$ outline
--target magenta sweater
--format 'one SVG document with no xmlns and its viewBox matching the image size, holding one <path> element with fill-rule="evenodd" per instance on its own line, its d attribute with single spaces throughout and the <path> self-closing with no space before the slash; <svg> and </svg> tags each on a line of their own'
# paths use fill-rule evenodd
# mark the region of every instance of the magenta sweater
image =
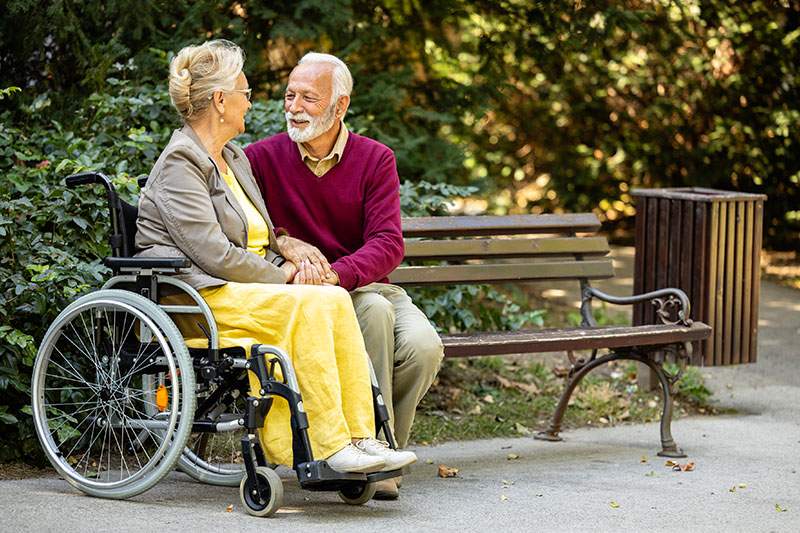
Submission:
<svg viewBox="0 0 800 533">
<path fill-rule="evenodd" d="M 284 228 L 293 236 L 316 246 L 328 259 L 339 276 L 341 286 L 350 290 L 378 281 L 387 282 L 386 276 L 402 262 L 404 251 L 400 218 L 399 181 L 394 154 L 389 148 L 371 139 L 350 132 L 341 160 L 319 179 L 302 161 L 297 145 L 284 133 L 267 138 L 247 147 L 245 151 L 263 194 L 269 214 L 275 226 Z"/>
</svg>

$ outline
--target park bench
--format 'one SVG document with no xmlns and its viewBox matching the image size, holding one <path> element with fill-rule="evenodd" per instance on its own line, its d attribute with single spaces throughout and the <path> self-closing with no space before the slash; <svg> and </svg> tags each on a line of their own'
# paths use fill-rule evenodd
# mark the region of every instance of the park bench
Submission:
<svg viewBox="0 0 800 533">
<path fill-rule="evenodd" d="M 559 215 L 464 216 L 404 218 L 405 262 L 390 274 L 390 281 L 401 286 L 526 283 L 531 282 L 573 281 L 580 284 L 582 324 L 578 327 L 442 335 L 446 357 L 494 356 L 567 351 L 571 364 L 566 385 L 548 428 L 535 436 L 539 439 L 558 442 L 562 419 L 572 393 L 583 377 L 595 368 L 614 360 L 633 360 L 648 366 L 656 375 L 663 393 L 663 406 L 660 430 L 662 448 L 658 455 L 669 457 L 685 457 L 671 436 L 672 401 L 670 392 L 686 363 L 691 362 L 693 343 L 710 336 L 711 327 L 690 319 L 690 305 L 687 296 L 678 289 L 664 289 L 630 297 L 614 297 L 591 287 L 590 280 L 611 278 L 614 274 L 607 238 L 597 235 L 601 223 L 593 213 Z M 633 326 L 597 326 L 592 313 L 593 299 L 615 304 L 627 305 L 651 301 L 662 324 Z M 668 373 L 662 364 L 670 357 L 679 362 L 678 373 Z M 575 351 L 590 351 L 587 357 L 575 357 Z"/>
</svg>

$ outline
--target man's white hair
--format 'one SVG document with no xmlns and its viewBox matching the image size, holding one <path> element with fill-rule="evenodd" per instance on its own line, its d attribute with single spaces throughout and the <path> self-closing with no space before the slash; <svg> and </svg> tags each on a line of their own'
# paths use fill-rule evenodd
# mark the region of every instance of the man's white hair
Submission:
<svg viewBox="0 0 800 533">
<path fill-rule="evenodd" d="M 305 64 L 318 63 L 329 64 L 333 66 L 332 79 L 332 103 L 337 102 L 340 96 L 350 96 L 353 85 L 353 78 L 346 64 L 336 56 L 329 54 L 314 52 L 309 52 L 302 57 L 297 65 Z"/>
</svg>

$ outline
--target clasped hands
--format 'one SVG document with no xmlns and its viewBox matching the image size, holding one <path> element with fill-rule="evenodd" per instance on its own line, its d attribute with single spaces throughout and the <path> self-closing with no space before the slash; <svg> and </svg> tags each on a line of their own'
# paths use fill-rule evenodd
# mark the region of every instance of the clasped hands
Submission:
<svg viewBox="0 0 800 533">
<path fill-rule="evenodd" d="M 326 257 L 315 247 L 298 239 L 285 235 L 277 238 L 277 244 L 281 254 L 288 261 L 281 266 L 286 274 L 286 282 L 296 284 L 327 285 L 339 285 L 338 275 L 331 267 Z"/>
</svg>

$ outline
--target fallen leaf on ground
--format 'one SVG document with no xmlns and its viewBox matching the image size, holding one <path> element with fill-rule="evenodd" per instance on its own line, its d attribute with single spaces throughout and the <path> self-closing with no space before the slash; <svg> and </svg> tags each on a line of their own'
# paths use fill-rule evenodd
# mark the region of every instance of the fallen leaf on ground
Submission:
<svg viewBox="0 0 800 533">
<path fill-rule="evenodd" d="M 736 491 L 736 487 L 735 485 L 731 487 L 727 490 L 730 492 L 734 492 Z"/>
<path fill-rule="evenodd" d="M 643 455 L 643 456 L 640 457 L 640 463 L 644 464 L 648 463 L 648 457 Z"/>
<path fill-rule="evenodd" d="M 457 468 L 450 467 L 441 463 L 438 467 L 438 476 L 442 478 L 449 478 L 458 476 L 459 469 Z"/>
<path fill-rule="evenodd" d="M 681 464 L 676 461 L 672 460 L 667 460 L 664 465 L 671 468 L 675 471 L 684 471 L 682 472 L 693 471 L 695 468 L 695 462 L 688 462 L 685 464 Z"/>
<path fill-rule="evenodd" d="M 501 495 L 500 498 L 501 501 L 507 501 L 508 499 L 508 497 L 504 495 Z"/>
<path fill-rule="evenodd" d="M 513 453 L 509 453 L 507 456 L 507 460 L 514 460 L 519 459 L 520 456 L 517 454 Z"/>
<path fill-rule="evenodd" d="M 615 501 L 611 501 L 609 504 L 611 508 L 617 509 L 621 506 Z"/>
<path fill-rule="evenodd" d="M 785 512 L 789 509 L 783 508 L 778 504 L 776 502 L 775 506 L 775 510 L 778 512 Z"/>
<path fill-rule="evenodd" d="M 738 488 L 743 489 L 747 487 L 748 486 L 744 483 L 740 483 L 736 486 L 738 486 Z"/>
<path fill-rule="evenodd" d="M 468 413 L 468 414 L 473 415 L 479 415 L 482 413 L 482 409 L 480 405 L 481 404 L 475 404 L 475 405 Z"/>
<path fill-rule="evenodd" d="M 433 460 L 431 459 L 427 459 L 426 462 L 426 464 L 433 464 Z"/>
<path fill-rule="evenodd" d="M 514 484 L 514 481 L 505 480 L 501 480 L 501 481 L 505 488 L 506 487 L 510 486 Z"/>
<path fill-rule="evenodd" d="M 657 475 L 655 471 L 651 470 L 651 471 L 645 474 L 643 474 L 647 477 L 656 477 L 656 475 Z"/>
<path fill-rule="evenodd" d="M 557 377 L 563 377 L 561 378 L 568 376 L 569 372 L 569 368 L 562 366 L 555 366 L 552 370 L 553 374 Z"/>
<path fill-rule="evenodd" d="M 515 425 L 515 431 L 520 434 L 523 435 L 528 435 L 531 433 L 530 429 L 526 426 L 518 422 Z"/>
<path fill-rule="evenodd" d="M 494 399 L 490 394 L 486 394 L 482 399 L 485 403 L 493 404 L 495 400 Z"/>
<path fill-rule="evenodd" d="M 537 394 L 540 392 L 539 387 L 532 383 L 528 383 L 510 380 L 501 376 L 496 376 L 496 379 L 500 385 L 504 388 L 514 388 L 526 393 L 533 394 Z"/>
<path fill-rule="evenodd" d="M 231 513 L 233 510 L 233 505 L 231 504 L 229 504 L 226 509 L 226 512 Z"/>
</svg>

